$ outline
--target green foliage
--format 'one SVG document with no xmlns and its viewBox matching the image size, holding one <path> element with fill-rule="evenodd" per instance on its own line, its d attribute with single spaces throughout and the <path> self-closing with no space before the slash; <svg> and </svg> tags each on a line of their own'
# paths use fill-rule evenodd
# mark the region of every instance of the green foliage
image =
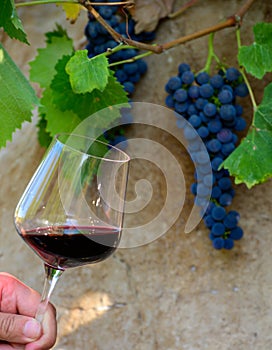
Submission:
<svg viewBox="0 0 272 350">
<path fill-rule="evenodd" d="M 46 34 L 46 48 L 39 49 L 37 57 L 31 64 L 30 76 L 32 80 L 39 83 L 42 88 L 44 88 L 39 110 L 40 120 L 39 125 L 39 139 L 42 145 L 47 146 L 50 140 L 56 133 L 63 132 L 71 132 L 85 119 L 102 109 L 119 104 L 127 103 L 128 99 L 127 95 L 123 88 L 113 75 L 113 73 L 108 66 L 108 61 L 105 55 L 100 55 L 93 59 L 89 59 L 85 50 L 73 51 L 72 42 L 63 29 L 59 26 L 56 31 Z M 107 128 L 116 118 L 120 117 L 120 112 L 118 108 L 113 108 L 112 113 L 108 114 L 106 118 L 101 118 L 99 128 Z"/>
<path fill-rule="evenodd" d="M 253 44 L 248 46 L 242 46 L 239 50 L 238 56 L 239 64 L 245 68 L 247 72 L 259 79 L 262 79 L 266 72 L 272 72 L 272 23 L 257 23 L 254 27 L 254 34 L 255 40 Z"/>
<path fill-rule="evenodd" d="M 31 121 L 32 111 L 35 105 L 38 105 L 39 101 L 35 94 L 35 92 L 25 77 L 12 60 L 0 43 L 0 99 L 1 121 L 0 144 L 0 148 L 6 145 L 7 140 L 11 140 L 13 132 L 18 128 L 20 128 L 22 123 L 25 121 Z"/>
<path fill-rule="evenodd" d="M 53 94 L 51 89 L 47 88 L 44 92 L 41 101 L 41 106 L 39 109 L 39 113 L 47 122 L 46 128 L 46 132 L 52 137 L 56 134 L 61 132 L 65 132 L 69 133 L 72 132 L 81 121 L 81 119 L 72 111 L 66 110 L 68 111 L 61 111 L 53 102 Z M 41 134 L 41 138 L 46 136 Z"/>
<path fill-rule="evenodd" d="M 18 16 L 17 13 L 14 2 L 14 0 L 1 0 L 0 21 L 0 28 L 3 27 L 7 34 L 12 38 L 18 39 L 20 41 L 28 44 L 27 36 L 22 25 L 21 21 Z"/>
<path fill-rule="evenodd" d="M 242 141 L 238 148 L 229 156 L 223 164 L 224 167 L 228 169 L 231 175 L 235 176 L 235 183 L 245 183 L 249 189 L 250 188 L 257 184 L 265 181 L 272 176 L 272 82 L 265 89 L 263 101 L 262 102 L 255 111 L 253 123 L 246 137 Z"/>
<path fill-rule="evenodd" d="M 224 168 L 228 169 L 231 175 L 235 176 L 235 183 L 245 183 L 249 189 L 257 184 L 264 182 L 272 176 L 272 82 L 265 89 L 263 99 L 259 106 L 253 106 L 254 110 L 254 115 L 252 124 L 248 132 L 247 136 L 243 139 L 238 148 L 227 158 L 223 164 Z M 239 63 L 248 73 L 261 80 L 265 74 L 272 71 L 272 23 L 258 23 L 253 27 L 255 40 L 252 45 L 240 47 L 238 55 Z"/>
<path fill-rule="evenodd" d="M 117 81 L 112 72 L 111 71 L 108 79 L 108 83 L 102 92 L 96 89 L 94 89 L 91 93 L 79 94 L 74 92 L 70 83 L 69 75 L 66 72 L 67 63 L 71 60 L 69 56 L 64 56 L 58 63 L 56 66 L 57 73 L 52 81 L 51 88 L 54 92 L 53 97 L 53 102 L 60 110 L 65 111 L 70 110 L 77 114 L 80 118 L 82 120 L 88 117 L 96 112 L 109 106 L 128 102 L 127 101 L 127 97 L 122 86 Z M 111 118 L 117 118 L 121 115 L 116 110 L 116 114 L 111 114 Z M 112 120 L 108 120 L 106 127 L 112 122 Z"/>
<path fill-rule="evenodd" d="M 66 72 L 68 73 L 71 85 L 74 92 L 79 94 L 82 93 L 92 92 L 94 89 L 98 89 L 100 92 L 104 90 L 108 82 L 109 72 L 108 65 L 108 61 L 105 55 L 99 55 L 89 59 L 87 55 L 88 50 L 78 50 L 72 58 L 69 61 L 66 66 Z"/>
<path fill-rule="evenodd" d="M 68 37 L 66 32 L 59 26 L 57 30 L 46 34 L 46 47 L 44 48 L 38 49 L 38 54 L 34 61 L 30 62 L 30 77 L 31 81 L 39 83 L 41 87 L 45 88 L 50 86 L 52 78 L 56 73 L 55 67 L 59 59 L 64 55 L 70 55 L 74 52 L 73 48 L 73 44 L 72 40 Z"/>
</svg>

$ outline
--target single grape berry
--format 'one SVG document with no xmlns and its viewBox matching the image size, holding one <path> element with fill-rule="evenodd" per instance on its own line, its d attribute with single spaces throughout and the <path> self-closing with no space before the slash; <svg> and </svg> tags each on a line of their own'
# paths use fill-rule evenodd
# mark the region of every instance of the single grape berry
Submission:
<svg viewBox="0 0 272 350">
<path fill-rule="evenodd" d="M 224 246 L 224 239 L 221 237 L 216 237 L 212 242 L 214 248 L 218 250 L 222 249 Z"/>
<path fill-rule="evenodd" d="M 239 216 L 237 212 L 237 216 L 236 214 L 231 214 L 233 213 L 229 212 L 224 219 L 224 224 L 227 229 L 234 229 L 237 225 L 239 220 Z"/>
<path fill-rule="evenodd" d="M 237 96 L 241 97 L 245 97 L 247 96 L 249 92 L 246 84 L 244 83 L 239 84 L 237 87 L 235 87 L 234 91 Z"/>
<path fill-rule="evenodd" d="M 169 88 L 169 89 L 174 91 L 180 88 L 181 88 L 182 83 L 181 82 L 180 78 L 178 77 L 171 77 L 168 82 L 167 84 L 167 88 Z"/>
<path fill-rule="evenodd" d="M 232 203 L 232 199 L 233 199 L 232 195 L 228 193 L 224 193 L 220 196 L 219 201 L 220 205 L 224 206 L 228 206 Z"/>
<path fill-rule="evenodd" d="M 194 76 L 193 72 L 189 71 L 184 71 L 186 72 L 182 73 L 181 78 L 182 82 L 187 85 L 192 84 L 194 80 Z"/>
<path fill-rule="evenodd" d="M 231 91 L 224 89 L 218 94 L 218 97 L 219 101 L 223 104 L 227 104 L 232 102 L 233 98 L 233 93 Z"/>
<path fill-rule="evenodd" d="M 222 128 L 217 134 L 217 139 L 222 143 L 227 143 L 232 141 L 233 135 L 232 131 L 231 130 L 226 128 Z"/>
<path fill-rule="evenodd" d="M 197 115 L 193 114 L 193 116 L 192 114 L 188 120 L 191 125 L 195 128 L 198 128 L 201 124 L 201 118 Z"/>
<path fill-rule="evenodd" d="M 199 85 L 205 84 L 209 82 L 210 78 L 209 74 L 205 72 L 201 72 L 196 76 L 196 80 Z"/>
<path fill-rule="evenodd" d="M 181 102 L 181 103 L 186 101 L 188 97 L 187 91 L 184 89 L 183 89 L 179 88 L 181 89 L 177 89 L 174 93 L 173 97 L 176 101 Z"/>
<path fill-rule="evenodd" d="M 222 192 L 219 186 L 214 186 L 212 189 L 211 197 L 214 199 L 217 199 L 215 200 L 219 199 L 222 193 Z"/>
<path fill-rule="evenodd" d="M 236 227 L 235 228 L 231 230 L 229 237 L 235 240 L 240 240 L 243 236 L 243 230 L 238 226 Z"/>
<path fill-rule="evenodd" d="M 200 95 L 204 98 L 208 99 L 213 96 L 214 92 L 214 90 L 212 86 L 210 84 L 206 83 L 206 84 L 201 85 L 199 89 Z"/>
<path fill-rule="evenodd" d="M 219 114 L 223 121 L 230 121 L 234 119 L 236 115 L 236 111 L 235 107 L 231 104 L 224 104 L 226 105 L 222 105 L 220 108 Z"/>
<path fill-rule="evenodd" d="M 196 85 L 191 85 L 188 90 L 188 94 L 190 98 L 191 97 L 193 99 L 195 99 L 199 97 L 199 87 Z"/>
<path fill-rule="evenodd" d="M 210 132 L 215 134 L 219 132 L 222 128 L 222 123 L 219 118 L 215 118 L 217 119 L 212 119 L 212 120 L 208 122 L 208 128 Z"/>
<path fill-rule="evenodd" d="M 198 128 L 197 131 L 200 137 L 203 139 L 207 138 L 209 135 L 209 129 L 207 127 L 203 126 L 202 126 Z"/>
<path fill-rule="evenodd" d="M 190 71 L 190 65 L 189 65 L 186 63 L 181 63 L 178 68 L 179 73 L 182 74 L 186 71 Z"/>
<path fill-rule="evenodd" d="M 216 157 L 212 159 L 211 164 L 213 170 L 216 171 L 217 171 L 220 165 L 222 164 L 223 160 L 221 157 Z"/>
<path fill-rule="evenodd" d="M 215 206 L 217 207 L 214 207 L 211 213 L 212 218 L 217 221 L 220 221 L 224 219 L 226 215 L 226 211 L 225 208 L 224 208 L 220 206 Z"/>
<path fill-rule="evenodd" d="M 211 231 L 214 236 L 223 236 L 225 232 L 225 228 L 224 224 L 223 224 L 220 222 L 216 222 L 212 227 Z"/>
<path fill-rule="evenodd" d="M 208 151 L 212 153 L 216 153 L 220 151 L 222 147 L 222 145 L 220 141 L 216 139 L 212 139 L 210 140 L 206 143 L 206 144 Z"/>
<path fill-rule="evenodd" d="M 223 177 L 219 179 L 218 184 L 220 188 L 224 191 L 228 190 L 232 187 L 232 183 L 229 177 Z"/>
<path fill-rule="evenodd" d="M 232 238 L 227 238 L 225 239 L 224 240 L 224 249 L 231 250 L 234 246 L 234 242 Z"/>
<path fill-rule="evenodd" d="M 226 70 L 226 79 L 231 82 L 237 80 L 241 74 L 235 67 L 231 67 Z"/>
<path fill-rule="evenodd" d="M 204 106 L 203 111 L 204 112 L 206 116 L 211 117 L 215 116 L 215 115 L 217 112 L 217 108 L 215 104 L 210 102 L 208 103 Z"/>
<path fill-rule="evenodd" d="M 218 89 L 219 89 L 223 86 L 224 82 L 223 77 L 219 74 L 217 74 L 213 76 L 210 79 L 210 84 L 211 84 L 213 88 Z"/>
</svg>

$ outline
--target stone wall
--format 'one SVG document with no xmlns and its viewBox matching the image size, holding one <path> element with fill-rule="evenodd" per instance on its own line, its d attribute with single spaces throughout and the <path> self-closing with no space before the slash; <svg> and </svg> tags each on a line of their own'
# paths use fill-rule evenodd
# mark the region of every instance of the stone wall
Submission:
<svg viewBox="0 0 272 350">
<path fill-rule="evenodd" d="M 232 251 L 215 251 L 211 246 L 205 226 L 201 223 L 189 236 L 183 233 L 184 222 L 192 204 L 190 197 L 185 203 L 183 215 L 167 233 L 152 243 L 135 249 L 120 249 L 109 259 L 99 264 L 66 271 L 59 283 L 52 298 L 58 313 L 59 335 L 55 350 L 128 350 L 132 349 L 139 350 L 268 350 L 272 348 L 271 326 L 272 322 L 272 275 L 270 271 L 272 263 L 271 219 L 270 213 L 272 193 L 271 180 L 250 190 L 243 185 L 237 187 L 233 208 L 239 211 L 245 235 Z M 33 123 L 27 123 L 14 136 L 13 141 L 0 151 L 0 215 L 1 221 L 0 268 L 15 275 L 37 290 L 41 290 L 43 275 L 42 263 L 17 236 L 13 223 L 13 212 L 18 200 L 44 152 L 38 145 L 34 118 Z M 204 67 L 207 48 L 207 38 L 201 38 L 161 54 L 148 57 L 149 71 L 137 87 L 133 100 L 164 104 L 164 85 L 169 77 L 176 74 L 178 64 L 184 61 L 191 63 L 195 71 Z M 30 48 L 1 36 L 10 54 L 27 74 L 29 61 L 34 57 L 36 48 L 43 46 L 43 33 L 53 28 L 55 22 L 64 23 L 75 40 L 77 48 L 81 46 L 86 15 L 82 13 L 79 21 L 74 27 L 66 22 L 64 14 L 52 4 L 21 10 L 22 18 L 31 43 Z M 210 25 L 234 13 L 243 1 L 217 1 L 207 0 L 200 3 L 175 20 L 162 22 L 158 30 L 157 42 L 166 42 L 176 37 L 190 33 Z M 247 44 L 252 38 L 251 26 L 258 21 L 272 21 L 272 6 L 270 2 L 257 1 L 245 17 L 242 29 L 243 42 Z M 218 33 L 215 38 L 218 55 L 235 64 L 235 32 L 231 28 Z M 150 167 L 150 178 L 154 180 L 160 198 L 165 192 L 163 179 Z M 264 86 L 272 76 L 266 76 L 262 84 L 253 82 L 259 101 Z M 139 129 L 130 131 L 132 135 L 146 136 L 151 131 Z M 143 168 L 141 164 L 133 170 L 132 177 L 138 178 Z M 250 106 L 246 105 L 246 117 L 249 121 L 253 115 Z M 172 152 L 179 153 L 178 145 L 172 142 Z M 149 206 L 150 215 L 155 206 Z M 176 6 L 183 2 L 178 0 Z"/>
</svg>

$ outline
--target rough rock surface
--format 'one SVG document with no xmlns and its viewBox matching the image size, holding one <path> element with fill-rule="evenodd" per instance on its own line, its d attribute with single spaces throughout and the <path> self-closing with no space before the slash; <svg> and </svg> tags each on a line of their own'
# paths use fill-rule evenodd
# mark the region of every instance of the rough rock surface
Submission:
<svg viewBox="0 0 272 350">
<path fill-rule="evenodd" d="M 272 185 L 268 182 L 249 190 L 243 185 L 237 187 L 233 207 L 240 212 L 245 236 L 232 251 L 219 252 L 212 249 L 205 227 L 201 224 L 188 236 L 182 232 L 184 221 L 192 203 L 190 198 L 185 202 L 183 215 L 164 236 L 152 243 L 139 248 L 118 250 L 109 260 L 96 265 L 83 267 L 65 272 L 56 289 L 52 299 L 58 311 L 58 340 L 54 350 L 131 350 L 270 350 L 272 346 L 271 326 L 272 322 L 272 275 L 270 271 L 272 265 L 271 214 Z M 1 180 L 0 195 L 0 269 L 12 273 L 37 290 L 41 290 L 43 274 L 42 264 L 17 235 L 13 223 L 13 211 L 20 196 L 43 154 L 43 150 L 37 144 L 35 122 L 26 124 L 15 134 L 13 142 L 0 152 L 0 176 Z M 164 85 L 169 77 L 176 74 L 178 64 L 186 60 L 198 71 L 205 63 L 207 38 L 201 38 L 160 55 L 148 57 L 149 72 L 138 86 L 134 100 L 163 104 L 165 96 Z M 27 64 L 34 57 L 36 48 L 43 46 L 43 33 L 53 28 L 56 21 L 68 26 L 79 46 L 83 37 L 85 14 L 81 14 L 80 21 L 73 27 L 66 22 L 64 14 L 52 4 L 21 10 L 24 24 L 31 43 L 31 48 L 5 38 L 5 45 L 12 56 L 27 74 Z M 197 5 L 176 20 L 163 22 L 158 29 L 158 42 L 165 42 L 182 35 L 188 34 L 212 24 L 232 14 L 244 1 L 233 0 L 218 2 L 208 0 Z M 252 39 L 251 28 L 256 21 L 272 21 L 272 6 L 270 2 L 257 1 L 245 18 L 242 29 L 243 43 Z M 233 28 L 216 34 L 217 54 L 235 64 L 233 49 L 236 45 Z M 163 196 L 165 190 L 163 181 L 152 168 L 148 174 L 155 181 L 158 196 Z M 256 84 L 257 99 L 261 99 L 262 86 Z M 132 175 L 137 177 L 142 167 L 136 165 Z M 155 204 L 148 207 L 150 216 L 157 209 Z M 246 106 L 247 118 L 251 119 L 251 110 Z M 177 145 L 173 144 L 173 152 L 178 152 Z M 263 84 L 267 83 L 269 77 L 265 77 Z M 137 135 L 137 130 L 131 132 Z"/>
</svg>

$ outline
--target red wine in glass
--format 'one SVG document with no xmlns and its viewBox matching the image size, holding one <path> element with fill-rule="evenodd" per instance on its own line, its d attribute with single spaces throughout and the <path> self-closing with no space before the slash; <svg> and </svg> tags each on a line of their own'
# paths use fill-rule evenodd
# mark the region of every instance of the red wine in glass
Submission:
<svg viewBox="0 0 272 350">
<path fill-rule="evenodd" d="M 79 226 L 79 227 L 64 225 L 66 226 L 44 227 L 38 228 L 34 230 L 25 231 L 21 232 L 21 236 L 24 240 L 46 264 L 54 268 L 62 270 L 87 264 L 96 263 L 104 260 L 112 254 L 116 249 L 121 237 L 120 229 L 114 227 L 96 226 Z"/>
<path fill-rule="evenodd" d="M 24 241 L 44 262 L 46 276 L 40 304 L 36 314 L 36 319 L 42 321 L 51 294 L 62 273 L 68 268 L 100 262 L 106 259 L 117 249 L 121 236 L 128 171 L 129 157 L 125 152 L 95 139 L 79 135 L 60 134 L 54 138 L 38 168 L 29 183 L 16 208 L 14 220 L 17 231 Z"/>
</svg>

